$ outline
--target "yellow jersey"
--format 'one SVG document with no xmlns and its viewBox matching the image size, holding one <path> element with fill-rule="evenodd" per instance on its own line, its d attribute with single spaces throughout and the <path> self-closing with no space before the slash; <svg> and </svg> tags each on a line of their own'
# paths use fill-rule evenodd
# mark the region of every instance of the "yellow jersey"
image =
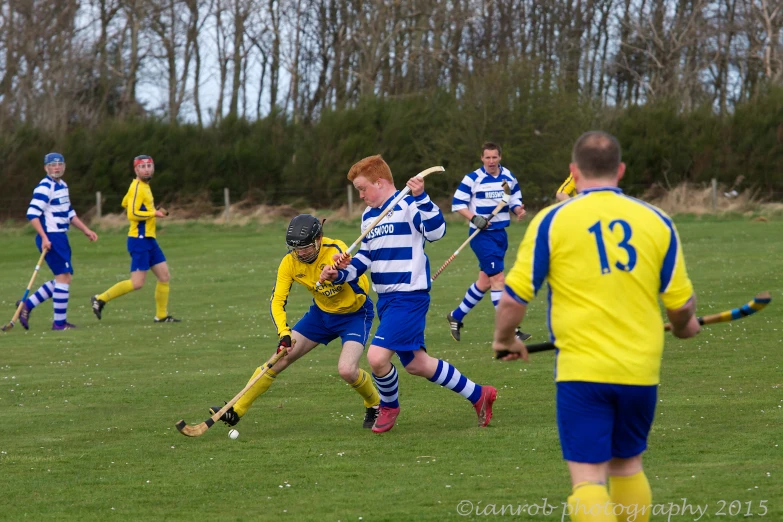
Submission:
<svg viewBox="0 0 783 522">
<path fill-rule="evenodd" d="M 328 264 L 333 264 L 333 255 L 345 252 L 348 248 L 342 241 L 323 237 L 318 257 L 310 264 L 302 262 L 292 252 L 283 257 L 278 269 L 276 283 L 272 293 L 270 311 L 279 336 L 290 335 L 291 331 L 287 321 L 285 308 L 292 284 L 296 282 L 304 286 L 313 296 L 315 305 L 324 312 L 336 314 L 345 314 L 358 311 L 368 301 L 369 283 L 367 276 L 363 275 L 353 282 L 336 284 L 326 280 L 321 286 L 317 286 L 323 268 Z"/>
<path fill-rule="evenodd" d="M 660 365 L 664 342 L 663 322 L 657 298 L 659 294 L 666 309 L 677 309 L 685 305 L 693 294 L 692 284 L 688 277 L 680 240 L 671 219 L 658 208 L 624 194 L 616 187 L 586 189 L 576 197 L 544 209 L 531 221 L 518 251 L 516 262 L 506 278 L 507 291 L 516 301 L 528 303 L 546 281 L 548 285 L 548 324 L 551 340 L 557 347 L 556 380 L 638 385 L 654 385 L 659 383 Z"/>
<path fill-rule="evenodd" d="M 568 177 L 563 183 L 557 191 L 559 193 L 564 193 L 571 197 L 575 197 L 577 195 L 577 191 L 573 177 L 570 172 Z"/>
<path fill-rule="evenodd" d="M 148 181 L 147 183 L 136 178 L 131 184 L 122 202 L 122 206 L 127 209 L 127 216 L 130 223 L 128 236 L 136 238 L 156 238 L 156 222 L 154 200 Z"/>
</svg>

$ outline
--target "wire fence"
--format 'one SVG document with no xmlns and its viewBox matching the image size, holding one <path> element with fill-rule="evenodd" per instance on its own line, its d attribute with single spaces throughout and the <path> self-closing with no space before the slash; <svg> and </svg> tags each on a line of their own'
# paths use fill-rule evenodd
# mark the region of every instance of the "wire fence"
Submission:
<svg viewBox="0 0 783 522">
<path fill-rule="evenodd" d="M 722 212 L 728 210 L 738 210 L 737 202 L 743 203 L 744 207 L 759 206 L 769 203 L 783 203 L 783 182 L 761 189 L 757 187 L 735 187 L 714 183 L 708 184 L 690 185 L 668 189 L 660 186 L 638 185 L 623 186 L 624 190 L 655 203 L 673 199 L 677 200 L 677 212 L 687 212 L 690 205 L 697 213 Z M 162 204 L 178 209 L 178 216 L 185 218 L 206 217 L 223 217 L 230 220 L 232 213 L 247 214 L 259 206 L 269 207 L 278 206 L 288 207 L 292 212 L 314 210 L 313 206 L 309 204 L 307 194 L 297 189 L 277 191 L 276 203 L 256 197 L 249 200 L 233 193 L 227 188 L 223 192 L 223 199 L 219 204 L 206 197 L 180 198 Z M 122 204 L 124 194 L 95 192 L 97 193 L 70 193 L 71 204 L 81 218 L 87 220 L 103 217 L 110 214 L 125 214 Z M 32 196 L 0 194 L 0 224 L 7 226 L 26 222 L 26 211 Z M 348 217 L 355 217 L 366 208 L 352 185 L 347 185 L 341 197 L 333 198 L 329 206 L 320 210 L 342 210 Z M 534 211 L 555 202 L 554 192 L 537 198 L 523 198 L 526 208 Z M 443 210 L 450 210 L 450 196 L 432 197 Z M 284 205 L 279 204 L 280 200 L 289 201 Z"/>
</svg>

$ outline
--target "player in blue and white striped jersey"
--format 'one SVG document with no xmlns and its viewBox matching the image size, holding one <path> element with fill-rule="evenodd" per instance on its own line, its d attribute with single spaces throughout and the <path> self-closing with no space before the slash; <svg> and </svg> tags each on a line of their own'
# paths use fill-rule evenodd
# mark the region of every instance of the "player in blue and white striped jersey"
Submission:
<svg viewBox="0 0 783 522">
<path fill-rule="evenodd" d="M 466 175 L 455 192 L 452 202 L 452 211 L 457 212 L 469 220 L 469 235 L 479 229 L 483 230 L 469 244 L 479 260 L 479 273 L 477 281 L 469 287 L 460 305 L 447 315 L 451 335 L 455 341 L 459 341 L 464 318 L 489 290 L 493 304 L 496 309 L 504 288 L 504 259 L 508 246 L 508 237 L 505 229 L 509 226 L 512 212 L 518 221 L 524 217 L 526 212 L 522 203 L 522 196 L 517 180 L 509 170 L 500 165 L 501 149 L 496 143 L 486 142 L 482 148 L 482 167 Z M 490 219 L 490 215 L 504 195 L 503 182 L 507 182 L 511 190 L 511 197 L 508 205 Z M 516 333 L 523 341 L 531 338 L 529 334 L 520 331 Z"/>
<path fill-rule="evenodd" d="M 73 268 L 71 261 L 71 250 L 67 235 L 70 224 L 78 228 L 92 241 L 96 241 L 99 237 L 79 219 L 71 204 L 67 185 L 61 178 L 65 171 L 65 163 L 62 154 L 52 152 L 44 156 L 44 166 L 47 176 L 41 180 L 34 190 L 32 199 L 27 211 L 27 218 L 37 233 L 36 244 L 39 251 L 48 250 L 45 259 L 56 278 L 45 283 L 25 302 L 20 315 L 20 322 L 25 329 L 29 329 L 29 314 L 37 306 L 49 298 L 53 298 L 54 319 L 52 330 L 61 330 L 75 328 L 67 320 L 67 312 L 70 284 L 72 280 Z"/>
<path fill-rule="evenodd" d="M 483 427 L 489 424 L 497 391 L 494 387 L 478 385 L 463 375 L 448 362 L 431 357 L 426 351 L 424 333 L 430 300 L 430 265 L 424 250 L 425 242 L 437 241 L 445 235 L 446 224 L 442 213 L 425 192 L 423 179 L 415 177 L 406 182 L 412 193 L 392 208 L 388 208 L 397 195 L 391 171 L 380 155 L 366 158 L 353 165 L 348 175 L 368 207 L 363 214 L 362 225 L 364 231 L 382 212 L 388 215 L 363 240 L 360 250 L 354 258 L 342 259 L 339 271 L 330 266 L 324 267 L 321 278 L 339 283 L 354 281 L 369 268 L 374 289 L 378 293 L 377 309 L 380 323 L 368 352 L 368 358 L 381 399 L 380 412 L 372 429 L 376 433 L 389 431 L 394 425 L 399 412 L 397 371 L 391 361 L 395 352 L 408 373 L 424 377 L 460 394 L 472 403 L 478 415 L 478 424 Z"/>
</svg>

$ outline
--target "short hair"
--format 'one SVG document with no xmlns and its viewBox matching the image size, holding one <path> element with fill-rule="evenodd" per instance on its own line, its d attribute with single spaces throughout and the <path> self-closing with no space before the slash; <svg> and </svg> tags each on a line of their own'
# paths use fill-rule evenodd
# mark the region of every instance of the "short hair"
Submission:
<svg viewBox="0 0 783 522">
<path fill-rule="evenodd" d="M 502 156 L 502 151 L 501 147 L 497 144 L 493 142 L 487 141 L 482 145 L 482 149 L 481 153 L 483 158 L 484 152 L 484 151 L 489 150 L 493 150 L 497 151 L 499 156 Z"/>
<path fill-rule="evenodd" d="M 590 131 L 581 135 L 576 142 L 572 151 L 572 162 L 575 163 L 584 176 L 589 179 L 610 177 L 616 174 L 621 162 L 621 148 L 619 142 L 614 136 L 602 131 Z"/>
<path fill-rule="evenodd" d="M 369 182 L 374 182 L 380 179 L 384 179 L 394 184 L 392 173 L 390 168 L 380 155 L 373 155 L 365 158 L 354 164 L 348 172 L 347 179 L 352 182 L 359 176 L 365 177 Z"/>
</svg>

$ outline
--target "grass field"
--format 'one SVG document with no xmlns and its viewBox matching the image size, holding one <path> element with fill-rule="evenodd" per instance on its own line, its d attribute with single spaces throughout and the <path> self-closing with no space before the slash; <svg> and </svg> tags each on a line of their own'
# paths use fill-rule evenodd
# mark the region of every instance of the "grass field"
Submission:
<svg viewBox="0 0 783 522">
<path fill-rule="evenodd" d="M 457 395 L 421 379 L 400 375 L 402 413 L 394 430 L 380 437 L 362 429 L 362 401 L 336 374 L 338 343 L 319 348 L 285 372 L 237 426 L 241 438 L 232 442 L 223 423 L 196 439 L 184 438 L 173 426 L 180 417 L 193 424 L 207 419 L 209 406 L 229 399 L 243 387 L 254 369 L 272 354 L 277 340 L 267 308 L 278 260 L 285 253 L 283 223 L 258 229 L 173 225 L 164 228 L 159 238 L 173 272 L 170 311 L 185 320 L 179 324 L 152 324 L 154 283 L 107 306 L 101 323 L 91 314 L 88 297 L 127 277 L 129 264 L 123 231 L 103 231 L 99 242 L 91 245 L 75 230 L 71 234 L 76 269 L 68 318 L 79 330 L 51 332 L 51 302 L 33 311 L 30 332 L 18 326 L 0 338 L 0 407 L 5 417 L 0 427 L 0 519 L 157 520 L 268 520 L 383 521 L 482 518 L 561 521 L 561 503 L 569 493 L 568 473 L 560 455 L 553 406 L 552 353 L 537 354 L 529 365 L 493 361 L 490 346 L 494 314 L 488 298 L 468 317 L 461 344 L 451 341 L 444 315 L 457 304 L 477 272 L 472 254 L 461 255 L 434 284 L 427 334 L 430 353 L 451 362 L 475 381 L 492 384 L 500 390 L 491 427 L 478 430 L 471 405 Z M 783 325 L 780 301 L 744 321 L 708 327 L 691 342 L 667 338 L 659 406 L 645 462 L 657 504 L 667 504 L 653 520 L 696 520 L 699 515 L 676 514 L 668 504 L 703 509 L 700 520 L 783 519 Z M 781 301 L 782 222 L 682 218 L 678 223 L 702 315 L 745 304 L 757 291 L 768 290 Z M 7 322 L 37 259 L 30 229 L 0 231 L 0 321 Z M 447 238 L 427 248 L 433 266 L 437 267 L 464 238 L 464 228 L 452 224 Z M 525 327 L 539 342 L 545 339 L 544 299 L 532 303 Z M 311 303 L 305 292 L 297 288 L 287 305 L 291 325 Z M 327 235 L 351 242 L 358 234 L 358 225 L 327 224 Z M 523 504 L 543 505 L 544 498 L 553 511 L 512 515 Z M 511 244 L 519 244 L 524 228 L 518 225 L 511 233 Z M 52 275 L 44 268 L 39 283 Z"/>
</svg>

